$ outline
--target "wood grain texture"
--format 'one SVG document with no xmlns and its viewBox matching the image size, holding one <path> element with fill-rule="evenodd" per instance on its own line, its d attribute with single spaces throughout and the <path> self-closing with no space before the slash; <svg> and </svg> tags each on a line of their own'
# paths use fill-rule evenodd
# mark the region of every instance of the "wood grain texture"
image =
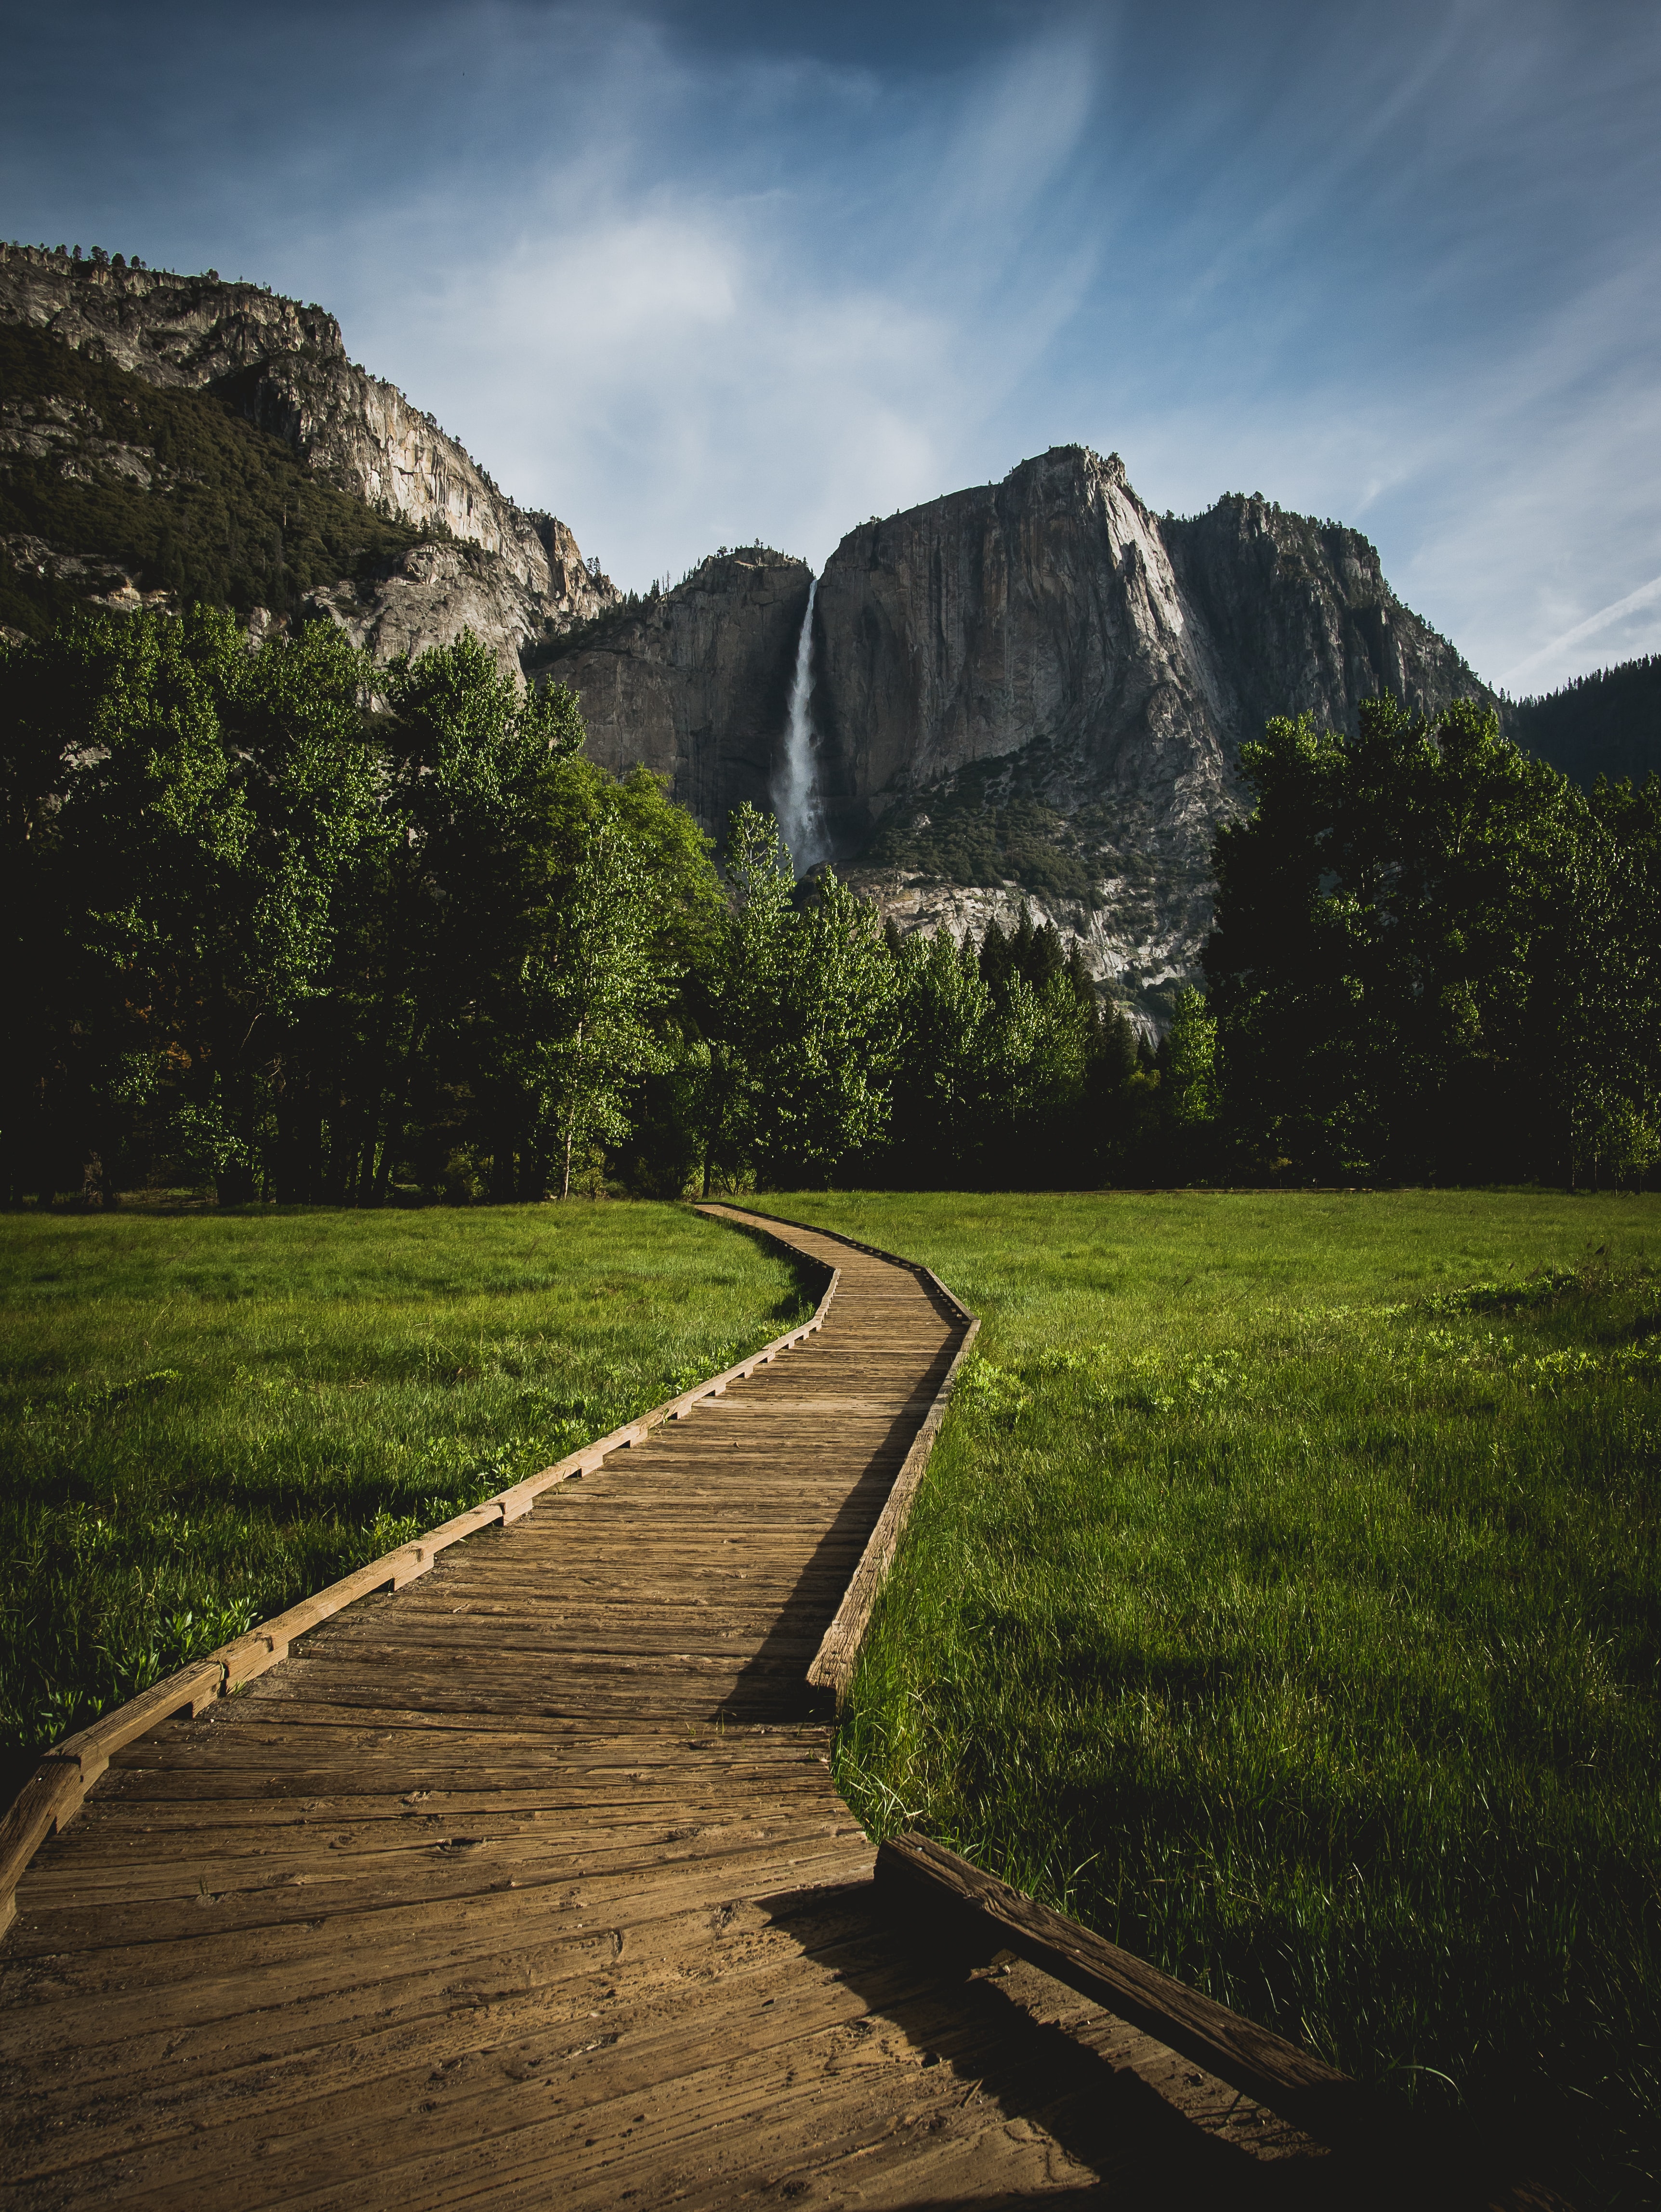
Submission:
<svg viewBox="0 0 1661 2212">
<path fill-rule="evenodd" d="M 962 1347 L 969 1318 L 927 1273 L 813 1231 L 765 1227 L 840 1281 L 816 1328 L 519 1501 L 525 1510 L 472 1516 L 409 1583 L 267 1625 L 245 1687 L 186 1717 L 203 1684 L 167 1685 L 142 1735 L 121 1724 L 86 1753 L 109 1764 L 88 1790 L 79 1759 L 50 1761 L 0 1837 L 21 1865 L 15 1921 L 0 1942 L 0 2187 L 19 2212 L 92 2205 L 258 2208 L 744 2206 L 791 2201 L 880 2206 L 1314 2202 L 1331 2165 L 1313 2140 L 1050 1976 L 971 1939 L 947 1956 L 912 1942 L 872 1882 L 873 1850 L 833 1786 L 826 1716 L 806 1676 Z"/>
</svg>

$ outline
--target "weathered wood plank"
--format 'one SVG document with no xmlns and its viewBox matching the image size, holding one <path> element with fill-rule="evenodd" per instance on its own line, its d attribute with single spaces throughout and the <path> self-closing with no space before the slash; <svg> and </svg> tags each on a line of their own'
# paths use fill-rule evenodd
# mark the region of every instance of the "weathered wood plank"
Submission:
<svg viewBox="0 0 1661 2212">
<path fill-rule="evenodd" d="M 723 2207 L 824 2193 L 881 2204 L 1068 2199 L 1109 2172 L 1124 2118 L 1103 2122 L 1100 2090 L 1131 2041 L 1168 2070 L 1158 2109 L 1185 2142 L 1171 2056 L 1078 2000 L 1019 2004 L 897 1936 L 871 1880 L 874 1853 L 836 1792 L 806 1669 L 872 1545 L 898 1534 L 891 1501 L 962 1346 L 970 1317 L 924 1270 L 726 1210 L 837 1273 L 835 1297 L 778 1347 L 383 1561 L 212 1661 L 247 1685 L 202 1712 L 112 1742 L 78 1826 L 42 1842 L 57 1798 L 25 1812 L 38 1834 L 0 1955 L 0 2062 L 15 2092 L 0 2148 L 0 2179 L 21 2212 L 91 2203 L 312 2207 L 615 2205 L 625 2197 Z M 86 1776 L 49 1785 L 80 1803 Z"/>
</svg>

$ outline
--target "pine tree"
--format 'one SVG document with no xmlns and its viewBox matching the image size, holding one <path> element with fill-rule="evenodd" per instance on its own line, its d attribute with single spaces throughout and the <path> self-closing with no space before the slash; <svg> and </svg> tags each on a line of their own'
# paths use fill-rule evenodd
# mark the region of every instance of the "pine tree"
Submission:
<svg viewBox="0 0 1661 2212">
<path fill-rule="evenodd" d="M 995 1000 L 1001 1001 L 1013 968 L 1011 944 L 994 915 L 989 919 L 978 953 L 978 964 L 981 976 Z"/>
</svg>

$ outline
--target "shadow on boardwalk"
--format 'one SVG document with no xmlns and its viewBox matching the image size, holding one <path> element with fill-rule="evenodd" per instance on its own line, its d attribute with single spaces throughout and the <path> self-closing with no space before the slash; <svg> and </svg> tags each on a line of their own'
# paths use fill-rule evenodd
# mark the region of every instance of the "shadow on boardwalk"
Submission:
<svg viewBox="0 0 1661 2212">
<path fill-rule="evenodd" d="M 923 2070 L 948 2065 L 964 2085 L 959 2108 L 995 2109 L 1015 2129 L 1039 2128 L 1072 2160 L 1098 2176 L 1098 2187 L 1041 2194 L 1045 2206 L 1272 2206 L 1279 2212 L 1338 2205 L 1365 2207 L 1377 2201 L 1363 2177 L 1270 2116 L 996 1946 L 936 1945 L 898 1922 L 867 1882 L 781 1894 L 761 1900 L 772 1924 L 795 1936 L 806 1955 L 857 1996 L 873 2044 L 904 2039 L 912 2063 Z M 909 1995 L 897 1992 L 897 1962 L 910 1966 L 913 1986 Z M 946 2199 L 909 2199 L 902 2212 L 919 2212 Z M 1031 2196 L 1015 2195 L 977 2203 L 1032 2203 Z"/>
<path fill-rule="evenodd" d="M 719 1719 L 733 1723 L 832 1718 L 835 1701 L 830 1692 L 815 1690 L 805 1680 L 807 1666 L 836 1613 L 849 1577 L 848 1560 L 862 1550 L 882 1511 L 895 1475 L 952 1362 L 949 1346 L 928 1368 L 913 1401 L 894 1419 L 814 1546 L 757 1649 L 750 1656 L 718 1711 Z"/>
</svg>

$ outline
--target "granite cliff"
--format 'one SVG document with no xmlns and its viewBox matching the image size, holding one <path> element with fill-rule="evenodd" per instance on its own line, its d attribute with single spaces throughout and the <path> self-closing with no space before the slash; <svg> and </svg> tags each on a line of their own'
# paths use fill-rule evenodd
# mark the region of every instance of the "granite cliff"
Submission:
<svg viewBox="0 0 1661 2212">
<path fill-rule="evenodd" d="M 207 392 L 240 418 L 282 441 L 318 479 L 432 542 L 401 548 L 319 595 L 316 605 L 380 653 L 447 641 L 469 623 L 514 672 L 529 647 L 616 604 L 616 588 L 585 562 L 570 530 L 555 517 L 519 508 L 455 441 L 394 387 L 350 362 L 335 317 L 252 284 L 82 259 L 22 246 L 0 246 L 0 322 L 45 332 L 85 359 L 112 366 L 161 389 Z M 70 560 L 97 556 L 98 548 L 46 548 Z"/>
<path fill-rule="evenodd" d="M 814 707 L 821 799 L 838 864 L 904 928 L 1013 921 L 1023 900 L 1081 945 L 1093 973 L 1150 1024 L 1191 976 L 1210 918 L 1208 853 L 1216 828 L 1239 803 L 1238 749 L 1273 714 L 1301 712 L 1353 729 L 1360 699 L 1386 686 L 1428 712 L 1459 696 L 1490 696 L 1453 649 L 1391 595 L 1373 548 L 1356 532 L 1232 495 L 1196 519 L 1157 518 L 1136 496 L 1117 458 L 1069 446 L 1019 465 L 1002 483 L 964 491 L 850 532 L 826 563 L 814 611 Z M 805 568 L 757 553 L 709 562 L 649 611 L 585 650 L 552 645 L 551 667 L 581 693 L 595 753 L 619 769 L 639 758 L 672 775 L 675 793 L 716 830 L 738 796 L 764 799 L 784 730 L 784 701 L 809 579 Z"/>
<path fill-rule="evenodd" d="M 678 587 L 555 639 L 526 660 L 529 672 L 570 684 L 581 696 L 591 756 L 620 773 L 640 762 L 669 778 L 674 797 L 715 831 L 743 799 L 765 809 L 785 726 L 793 664 L 812 578 L 806 562 L 757 546 L 709 557 Z"/>
</svg>

